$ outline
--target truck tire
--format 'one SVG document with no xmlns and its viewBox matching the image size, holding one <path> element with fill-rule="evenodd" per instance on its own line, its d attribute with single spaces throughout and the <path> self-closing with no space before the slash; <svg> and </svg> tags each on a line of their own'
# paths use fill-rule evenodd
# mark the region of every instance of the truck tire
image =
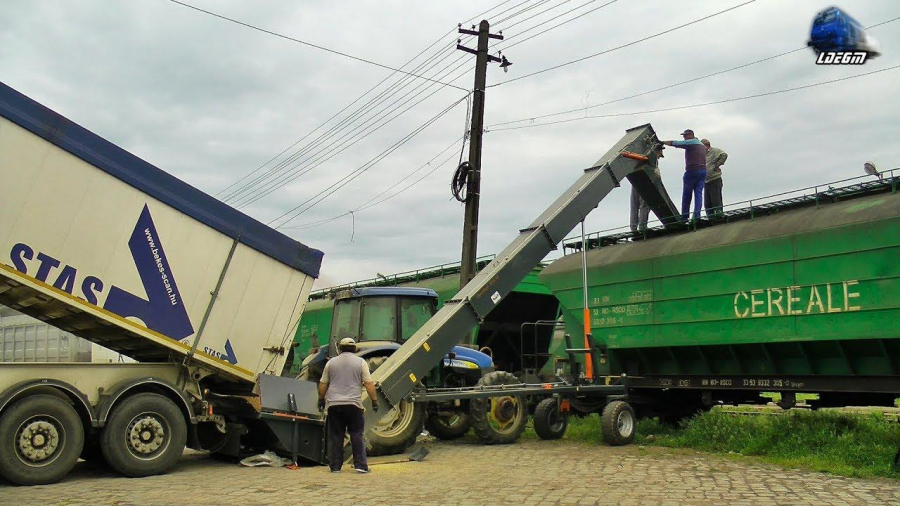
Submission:
<svg viewBox="0 0 900 506">
<path fill-rule="evenodd" d="M 401 401 L 397 406 L 383 414 L 381 419 L 376 423 L 365 433 L 366 447 L 367 454 L 373 456 L 401 454 L 415 443 L 417 437 L 422 431 L 425 418 L 425 404 L 406 401 Z M 373 357 L 366 360 L 370 367 L 370 371 L 375 371 L 388 357 Z"/>
<path fill-rule="evenodd" d="M 471 427 L 471 421 L 468 414 L 462 412 L 458 412 L 451 415 L 430 414 L 426 420 L 425 425 L 425 429 L 432 435 L 441 440 L 451 440 L 461 437 L 467 433 Z"/>
<path fill-rule="evenodd" d="M 525 396 L 503 396 L 487 398 L 475 399 L 470 400 L 470 413 L 472 426 L 477 437 L 485 444 L 509 444 L 515 442 L 524 430 L 528 420 Z M 502 371 L 496 371 L 487 374 L 480 379 L 477 386 L 487 386 L 522 383 L 511 373 Z"/>
<path fill-rule="evenodd" d="M 539 402 L 535 409 L 533 418 L 534 422 L 534 429 L 536 433 L 541 439 L 548 440 L 553 440 L 560 439 L 564 434 L 567 427 L 568 417 L 559 411 L 558 401 L 554 398 L 547 398 Z"/>
<path fill-rule="evenodd" d="M 187 437 L 187 429 L 184 416 L 176 404 L 164 396 L 153 393 L 140 393 L 126 399 L 114 408 L 101 435 L 101 448 L 105 459 L 112 468 L 128 477 L 139 477 L 162 474 L 175 465 L 183 453 Z"/>
<path fill-rule="evenodd" d="M 617 400 L 609 403 L 604 409 L 601 416 L 601 429 L 603 440 L 608 444 L 612 446 L 622 446 L 630 444 L 634 438 L 636 430 L 636 418 L 633 408 L 626 402 Z"/>
<path fill-rule="evenodd" d="M 0 474 L 10 482 L 20 485 L 34 485 L 54 483 L 62 479 L 73 467 L 79 458 L 84 442 L 84 427 L 75 409 L 65 400 L 49 395 L 35 395 L 21 399 L 8 408 L 0 418 Z"/>
</svg>

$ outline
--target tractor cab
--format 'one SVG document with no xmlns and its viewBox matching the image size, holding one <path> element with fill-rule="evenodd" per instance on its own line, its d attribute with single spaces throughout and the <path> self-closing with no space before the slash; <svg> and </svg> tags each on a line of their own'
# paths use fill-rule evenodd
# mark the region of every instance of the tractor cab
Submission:
<svg viewBox="0 0 900 506">
<path fill-rule="evenodd" d="M 326 360 L 338 354 L 337 344 L 342 338 L 350 337 L 357 341 L 357 354 L 371 363 L 379 363 L 376 358 L 389 356 L 426 323 L 437 312 L 438 296 L 433 289 L 408 287 L 367 287 L 344 290 L 335 296 L 332 323 L 328 343 L 308 356 L 303 365 L 308 370 L 306 377 L 313 380 L 319 377 Z M 427 386 L 462 386 L 476 383 L 482 375 L 493 370 L 493 363 L 489 355 L 463 346 L 456 346 L 423 381 Z"/>
</svg>

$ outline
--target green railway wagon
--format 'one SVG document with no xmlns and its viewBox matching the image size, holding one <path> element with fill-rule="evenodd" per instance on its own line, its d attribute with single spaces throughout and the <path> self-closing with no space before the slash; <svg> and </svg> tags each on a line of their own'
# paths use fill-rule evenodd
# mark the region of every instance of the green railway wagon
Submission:
<svg viewBox="0 0 900 506">
<path fill-rule="evenodd" d="M 560 304 L 538 277 L 543 266 L 539 266 L 526 276 L 500 304 L 473 332 L 466 343 L 480 349 L 487 348 L 497 369 L 535 375 L 538 370 L 526 370 L 532 363 L 527 360 L 524 368 L 522 362 L 522 354 L 530 355 L 547 350 L 551 343 L 552 329 L 546 328 L 540 330 L 536 338 L 532 337 L 522 342 L 519 329 L 523 323 L 535 320 L 548 320 L 557 318 Z M 285 369 L 286 373 L 295 374 L 299 373 L 299 365 L 312 349 L 327 342 L 331 326 L 333 303 L 332 294 L 344 289 L 374 286 L 396 286 L 430 288 L 437 292 L 439 299 L 439 308 L 459 291 L 459 263 L 422 269 L 339 286 L 317 291 L 312 294 L 301 318 L 295 335 L 292 359 Z M 478 262 L 481 269 L 492 257 L 484 257 Z"/>
<path fill-rule="evenodd" d="M 652 233 L 644 240 L 595 240 L 599 247 L 586 252 L 590 324 L 601 373 L 616 376 L 626 374 L 632 403 L 680 417 L 717 403 L 761 402 L 760 392 L 782 392 L 784 406 L 792 405 L 796 392 L 819 393 L 818 406 L 891 405 L 900 394 L 900 196 L 897 177 L 879 181 L 871 181 L 772 205 L 745 210 L 714 223 L 701 222 L 696 229 Z M 567 331 L 577 337 L 583 332 L 582 255 L 578 253 L 566 255 L 545 268 L 539 277 L 560 301 Z"/>
</svg>

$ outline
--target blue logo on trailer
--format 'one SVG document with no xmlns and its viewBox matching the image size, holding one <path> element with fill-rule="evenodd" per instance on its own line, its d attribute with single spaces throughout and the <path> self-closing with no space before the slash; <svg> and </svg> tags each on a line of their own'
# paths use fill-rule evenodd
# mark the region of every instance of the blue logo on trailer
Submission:
<svg viewBox="0 0 900 506">
<path fill-rule="evenodd" d="M 174 276 L 148 207 L 145 204 L 128 242 L 129 249 L 146 294 L 146 299 L 115 286 L 110 286 L 103 308 L 123 317 L 134 317 L 140 319 L 150 329 L 177 340 L 182 340 L 195 333 L 184 304 Z M 31 266 L 34 278 L 74 295 L 78 284 L 80 291 L 78 297 L 94 305 L 99 305 L 99 298 L 106 286 L 102 280 L 94 276 L 86 276 L 80 279 L 76 268 L 69 265 L 61 265 L 61 261 L 41 252 L 37 252 L 27 244 L 19 243 L 12 247 L 10 255 L 14 268 L 27 275 Z M 212 350 L 204 350 L 235 365 L 238 361 L 231 344 L 228 340 L 223 353 Z"/>
<path fill-rule="evenodd" d="M 862 64 L 869 58 L 873 58 L 880 55 L 878 44 L 866 31 L 863 25 L 839 8 L 832 7 L 822 11 L 815 16 L 810 34 L 810 39 L 807 43 L 817 54 L 816 65 Z"/>
<path fill-rule="evenodd" d="M 151 329 L 178 340 L 191 335 L 194 331 L 189 318 L 148 208 L 145 205 L 128 243 L 135 265 L 148 298 L 144 299 L 115 286 L 111 287 L 103 308 L 125 317 L 135 317 L 141 320 Z"/>
</svg>

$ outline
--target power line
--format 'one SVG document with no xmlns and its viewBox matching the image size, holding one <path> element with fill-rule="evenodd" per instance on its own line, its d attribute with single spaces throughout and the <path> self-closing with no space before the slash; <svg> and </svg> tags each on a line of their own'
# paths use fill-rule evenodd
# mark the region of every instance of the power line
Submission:
<svg viewBox="0 0 900 506">
<path fill-rule="evenodd" d="M 652 39 L 701 22 L 747 5 L 755 2 L 757 0 L 749 0 L 742 3 L 717 12 L 674 27 L 625 44 L 554 66 L 488 86 L 493 87 L 517 81 L 543 73 L 564 67 L 618 50 Z"/>
<path fill-rule="evenodd" d="M 280 228 L 311 208 L 368 170 L 388 155 L 413 138 L 450 111 L 457 105 L 467 99 L 468 94 L 453 103 L 405 136 L 387 149 L 372 159 L 331 185 L 315 196 L 308 199 L 302 203 L 267 223 L 268 226 L 287 217 L 284 221 L 274 228 Z"/>
<path fill-rule="evenodd" d="M 275 32 L 244 22 L 222 15 L 207 10 L 176 0 L 168 0 L 171 2 L 220 19 L 287 40 L 318 49 L 358 61 L 382 68 L 409 75 L 417 78 L 435 82 L 444 86 L 452 87 L 464 91 L 469 91 L 460 87 L 447 83 L 440 82 L 379 63 L 364 58 L 358 57 L 339 51 L 328 48 L 292 37 Z"/>
<path fill-rule="evenodd" d="M 368 125 L 375 121 L 375 125 L 354 136 L 349 144 L 333 146 L 348 135 L 347 133 L 337 141 L 326 147 L 326 151 L 318 153 L 317 158 L 305 161 L 306 165 L 299 170 L 293 170 L 304 163 L 296 165 L 291 169 L 294 173 L 287 173 L 270 182 L 263 188 L 256 191 L 249 197 L 243 198 L 240 202 L 234 204 L 241 206 L 249 205 L 279 188 L 289 183 L 324 163 L 338 154 L 359 142 L 396 119 L 441 90 L 438 88 L 397 114 L 378 125 L 377 122 L 382 120 L 384 116 L 377 116 L 366 121 L 362 126 Z M 428 90 L 433 85 L 427 84 L 425 88 L 417 93 L 411 98 L 398 107 L 387 113 L 388 114 L 409 102 Z M 376 114 L 380 114 L 416 90 L 414 89 Z M 448 75 L 460 67 L 461 64 L 442 75 Z M 350 133 L 357 131 L 361 127 L 356 127 Z M 421 88 L 422 84 L 417 87 Z"/>
<path fill-rule="evenodd" d="M 300 174 L 292 175 L 283 172 L 279 175 L 275 173 L 315 147 L 309 145 L 278 164 L 261 177 L 256 178 L 249 186 L 257 186 L 256 190 L 243 188 L 245 195 L 232 204 L 243 206 L 252 203 L 318 166 L 386 125 L 412 108 L 435 94 L 440 88 L 431 93 L 394 117 L 359 134 L 354 133 L 374 122 L 381 121 L 384 117 L 411 101 L 432 87 L 433 83 L 419 83 L 417 86 L 367 120 L 363 124 L 352 129 L 311 156 L 287 170 L 295 172 L 301 170 Z M 369 107 L 378 105 L 395 94 L 390 91 L 406 81 L 400 89 L 405 88 L 411 81 L 404 77 L 354 113 L 351 117 L 359 113 L 366 114 Z M 341 125 L 350 117 L 346 119 L 321 136 L 316 140 L 324 140 L 344 129 Z M 438 72 L 445 72 L 441 77 L 448 75 L 462 65 L 458 65 L 449 71 L 445 70 L 463 58 L 462 56 Z M 421 90 L 404 103 L 392 109 L 390 108 L 417 90 Z M 445 57 L 429 66 L 426 70 L 430 70 L 447 58 Z M 349 136 L 351 143 L 342 147 L 341 142 Z M 267 182 L 261 181 L 274 176 L 274 178 Z M 387 93 L 391 93 L 379 100 L 375 100 Z M 427 64 L 428 59 L 417 67 Z M 330 154 L 323 161 L 322 157 Z"/>
<path fill-rule="evenodd" d="M 382 84 L 394 76 L 396 71 L 385 78 L 351 102 L 324 122 L 257 168 L 250 172 L 216 194 L 218 196 L 233 188 L 256 173 L 291 149 L 345 111 L 364 97 L 376 89 Z M 456 29 L 451 29 L 400 67 L 402 69 L 449 35 L 456 32 Z M 506 0 L 475 16 L 466 22 L 476 19 L 492 11 L 509 2 L 511 0 Z M 231 192 L 226 199 L 248 187 L 246 184 L 245 186 Z M 260 179 L 256 178 L 249 186 L 251 186 Z M 508 9 L 497 14 L 501 14 L 510 10 Z"/>
<path fill-rule="evenodd" d="M 262 169 L 270 163 L 278 158 L 327 124 L 384 83 L 393 77 L 397 73 L 392 73 L 376 84 L 318 126 L 260 166 L 222 190 L 215 195 L 218 196 L 234 187 Z M 401 68 L 405 67 L 442 40 L 448 35 L 457 30 L 450 30 L 415 56 L 402 65 Z M 245 185 L 242 187 L 234 190 L 224 198 L 227 199 L 238 193 L 249 185 Z M 250 183 L 251 187 L 259 178 Z"/>
<path fill-rule="evenodd" d="M 551 6 L 544 10 L 527 17 L 509 25 L 502 28 L 505 30 L 507 30 L 520 24 L 540 16 L 565 4 L 572 0 L 564 0 L 559 3 L 555 5 Z"/>
<path fill-rule="evenodd" d="M 377 199 L 417 173 L 423 169 L 429 166 L 439 157 L 455 146 L 462 137 L 455 140 L 449 145 L 435 155 L 427 162 L 386 189 L 368 201 L 352 210 L 329 218 L 309 223 L 282 228 L 287 229 L 307 229 L 322 225 L 381 204 L 405 192 L 426 178 L 455 157 L 455 153 L 440 163 L 432 167 L 432 170 L 409 185 L 383 199 L 375 202 Z"/>
<path fill-rule="evenodd" d="M 513 18 L 523 14 L 545 3 L 550 0 L 540 0 L 531 6 L 522 9 L 512 14 L 494 22 L 495 25 L 498 25 Z M 513 8 L 517 7 L 526 3 L 531 0 L 526 0 L 515 6 Z"/>
<path fill-rule="evenodd" d="M 600 107 L 647 95 L 705 79 L 711 77 L 724 74 L 778 58 L 804 50 L 809 49 L 805 45 L 800 47 L 726 69 L 710 73 L 671 84 L 643 92 L 589 106 L 552 113 L 514 120 L 496 123 L 486 127 L 486 132 L 495 127 L 528 121 L 532 121 L 552 117 L 573 113 L 581 112 Z M 866 27 L 867 30 L 900 20 L 900 16 Z"/>
<path fill-rule="evenodd" d="M 412 90 L 368 118 L 364 119 L 378 106 L 393 97 L 412 82 L 408 77 L 404 77 L 368 101 L 355 111 L 322 134 L 311 143 L 300 149 L 274 166 L 263 175 L 226 197 L 226 200 L 239 201 L 247 197 L 269 189 L 278 179 L 283 178 L 285 168 L 312 151 L 305 161 L 302 161 L 285 170 L 292 171 L 303 165 L 307 166 L 321 159 L 315 157 L 327 152 L 336 145 L 340 148 L 340 143 L 349 136 L 352 138 L 353 134 L 371 123 L 380 121 L 386 115 L 403 106 L 403 104 L 391 110 L 391 108 L 413 92 L 423 87 L 430 88 L 434 83 L 421 82 Z M 323 143 L 359 121 L 363 122 L 323 147 Z M 417 66 L 417 70 L 438 56 L 434 55 Z M 445 56 L 424 70 L 429 71 L 436 65 L 448 57 Z M 438 52 L 453 47 L 449 45 Z M 370 134 L 377 129 L 369 131 L 366 135 Z M 383 123 L 379 128 L 388 123 Z"/>
<path fill-rule="evenodd" d="M 576 16 L 544 30 L 531 36 L 511 44 L 498 48 L 500 50 L 505 50 L 544 34 L 557 28 L 617 2 L 619 0 L 611 0 L 611 1 L 589 10 Z M 547 23 L 595 2 L 597 0 L 590 0 L 590 1 L 538 24 L 511 36 L 508 36 L 504 42 L 507 42 L 516 37 L 538 28 Z"/>
<path fill-rule="evenodd" d="M 310 150 L 313 146 L 309 145 L 307 147 L 284 160 L 271 169 L 266 173 L 240 188 L 232 191 L 227 198 L 233 198 L 237 197 L 240 200 L 235 204 L 240 206 L 247 205 L 256 201 L 275 190 L 294 180 L 301 175 L 306 173 L 323 163 L 338 153 L 333 153 L 322 161 L 323 151 L 319 151 L 320 155 L 316 158 L 312 159 L 308 157 L 305 163 L 307 168 L 298 174 L 277 176 L 266 184 L 265 180 L 270 178 L 294 160 L 298 159 L 305 152 Z M 411 107 L 405 110 L 400 114 L 391 118 L 365 133 L 363 138 L 392 121 L 410 109 Z M 396 109 L 389 110 L 386 108 L 378 112 L 376 118 L 371 118 L 365 123 L 368 124 L 380 120 L 385 114 L 389 114 Z M 350 144 L 343 147 L 338 146 L 338 152 L 340 152 L 362 139 L 358 138 Z M 336 131 L 333 128 L 332 131 L 325 133 L 324 138 L 328 138 Z M 334 151 L 335 142 L 325 148 L 326 150 L 330 148 Z M 422 92 L 414 94 L 413 98 L 422 94 Z M 344 139 L 350 134 L 346 134 L 338 140 Z M 299 165 L 295 165 L 293 168 L 287 170 L 295 170 Z M 507 17 L 512 19 L 517 13 Z M 349 133 L 352 133 L 360 128 L 358 127 Z M 460 66 L 458 66 L 447 73 L 450 73 Z M 361 113 L 365 108 L 356 111 Z M 431 93 L 426 98 L 431 96 L 435 93 Z M 243 197 L 238 196 L 242 193 L 244 193 Z M 314 163 L 316 164 L 310 167 L 309 165 Z M 398 100 L 391 105 L 397 104 Z M 415 104 L 421 103 L 424 99 Z M 324 136 L 319 136 L 320 140 Z M 323 152 L 328 155 L 328 151 Z M 409 93 L 403 96 L 409 96 Z M 420 65 L 424 65 L 427 61 Z M 251 189 L 255 186 L 255 190 Z M 494 9 L 489 9 L 487 12 Z M 401 104 L 400 107 L 405 104 Z M 286 151 L 282 151 L 282 154 Z"/>
<path fill-rule="evenodd" d="M 600 115 L 587 116 L 531 125 L 525 125 L 503 128 L 492 130 L 492 132 L 510 130 L 514 130 L 528 128 L 533 128 L 590 119 L 630 116 L 663 112 L 667 112 L 734 102 L 780 94 L 811 88 L 867 76 L 900 68 L 900 64 L 889 67 L 851 76 L 794 87 L 751 95 L 736 97 L 720 100 L 673 107 L 629 112 L 615 113 Z"/>
<path fill-rule="evenodd" d="M 387 149 L 346 176 L 332 184 L 321 193 L 308 199 L 302 203 L 267 223 L 270 226 L 274 223 L 287 217 L 288 218 L 274 228 L 280 228 L 319 203 L 332 194 L 333 194 L 376 164 L 401 146 L 413 138 L 455 107 L 467 97 L 464 97 L 455 102 L 408 134 L 403 138 Z"/>
</svg>

